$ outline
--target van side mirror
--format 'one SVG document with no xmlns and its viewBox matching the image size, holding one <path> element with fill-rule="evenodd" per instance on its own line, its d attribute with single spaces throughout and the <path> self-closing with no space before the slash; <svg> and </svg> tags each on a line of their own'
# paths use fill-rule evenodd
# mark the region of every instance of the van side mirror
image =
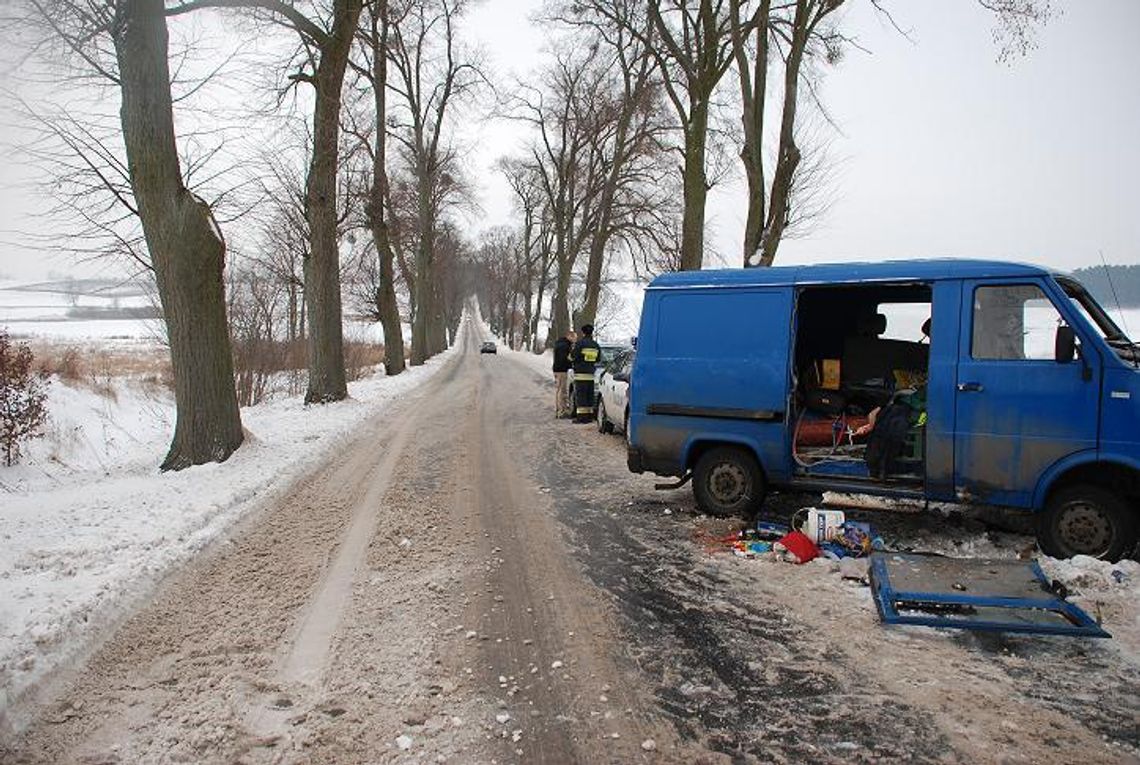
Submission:
<svg viewBox="0 0 1140 765">
<path fill-rule="evenodd" d="M 1070 363 L 1075 359 L 1076 353 L 1076 338 L 1074 330 L 1068 326 L 1062 325 L 1057 327 L 1055 338 L 1055 361 L 1058 363 Z"/>
</svg>

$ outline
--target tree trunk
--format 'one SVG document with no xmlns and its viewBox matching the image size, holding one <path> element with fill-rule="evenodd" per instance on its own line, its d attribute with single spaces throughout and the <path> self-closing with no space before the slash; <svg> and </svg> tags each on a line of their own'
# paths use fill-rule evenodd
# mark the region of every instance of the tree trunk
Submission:
<svg viewBox="0 0 1140 765">
<path fill-rule="evenodd" d="M 811 3 L 806 0 L 798 0 L 793 29 L 793 37 L 785 67 L 783 110 L 776 168 L 773 177 L 767 218 L 760 242 L 760 266 L 771 266 L 788 221 L 796 169 L 801 158 L 801 153 L 795 142 L 794 130 L 798 99 L 799 78 L 804 53 L 812 31 L 813 22 L 809 18 Z"/>
<path fill-rule="evenodd" d="M 527 272 L 527 280 L 522 294 L 523 310 L 523 322 L 521 340 L 521 347 L 530 349 L 532 340 L 531 328 L 532 316 L 532 308 L 533 288 L 532 283 L 533 273 L 528 265 Z"/>
<path fill-rule="evenodd" d="M 690 117 L 685 133 L 683 183 L 684 207 L 682 223 L 681 270 L 698 270 L 702 268 L 705 212 L 708 187 L 705 168 L 708 114 L 708 100 L 698 99 L 691 104 Z"/>
<path fill-rule="evenodd" d="M 437 284 L 432 297 L 433 312 L 429 324 L 429 355 L 433 356 L 446 350 L 448 346 L 447 331 L 447 322 L 443 295 Z"/>
<path fill-rule="evenodd" d="M 290 347 L 297 337 L 298 304 L 296 288 L 291 284 L 286 287 L 288 299 L 287 316 L 287 340 Z"/>
<path fill-rule="evenodd" d="M 162 0 L 120 0 L 115 13 L 114 44 L 119 68 L 122 99 L 120 114 L 132 188 L 135 196 L 167 326 L 175 388 L 176 422 L 172 444 L 160 468 L 177 470 L 193 465 L 226 460 L 244 441 L 234 381 L 232 351 L 226 316 L 224 273 L 225 246 L 207 205 L 185 188 L 182 180 L 175 137 L 168 63 L 168 37 Z"/>
<path fill-rule="evenodd" d="M 763 161 L 763 148 L 767 86 L 768 48 L 768 19 L 770 12 L 770 0 L 762 0 L 757 15 L 760 21 L 755 31 L 756 53 L 750 70 L 745 44 L 738 26 L 734 27 L 734 45 L 736 49 L 737 68 L 742 100 L 742 123 L 744 140 L 741 155 L 748 187 L 748 204 L 743 243 L 743 263 L 745 267 L 757 264 L 753 258 L 760 249 L 766 214 L 767 194 Z M 739 25 L 740 8 L 738 0 L 734 0 L 732 9 L 734 24 Z"/>
<path fill-rule="evenodd" d="M 377 242 L 378 248 L 382 246 L 380 258 L 380 285 L 378 299 L 381 323 L 383 328 L 385 348 L 385 371 L 388 376 L 400 374 L 405 370 L 404 343 L 402 332 L 402 327 L 394 284 L 395 280 L 394 260 L 388 237 L 388 230 L 386 224 L 383 228 L 382 240 Z"/>
<path fill-rule="evenodd" d="M 539 278 L 534 311 L 532 319 L 532 333 L 535 352 L 541 352 L 542 349 L 538 347 L 538 325 L 541 318 L 546 288 L 549 281 L 549 271 L 551 263 L 548 244 L 545 240 L 542 245 L 543 249 L 542 262 Z"/>
<path fill-rule="evenodd" d="M 306 188 L 306 212 L 310 233 L 310 252 L 304 263 L 305 293 L 309 308 L 309 385 L 305 399 L 306 403 L 325 403 L 344 399 L 347 395 L 344 361 L 337 209 L 337 176 L 339 153 L 339 121 L 344 75 L 362 7 L 361 0 L 335 0 L 333 25 L 327 41 L 320 52 L 320 60 L 313 80 L 316 91 L 314 114 L 313 148 Z"/>
<path fill-rule="evenodd" d="M 615 166 L 613 174 L 607 181 L 600 204 L 599 217 L 590 246 L 587 267 L 584 305 L 580 313 L 580 323 L 595 323 L 600 293 L 602 273 L 605 260 L 605 253 L 611 233 L 612 210 L 618 179 L 618 170 Z"/>
<path fill-rule="evenodd" d="M 430 207 L 431 183 L 428 173 L 427 159 L 421 156 L 417 161 L 419 237 L 415 260 L 416 282 L 414 292 L 416 309 L 413 322 L 412 335 L 411 366 L 422 365 L 432 354 L 433 325 L 437 322 L 437 308 L 435 295 L 435 280 L 433 270 L 433 246 L 434 230 Z"/>
<path fill-rule="evenodd" d="M 373 40 L 376 44 L 373 53 L 373 88 L 375 111 L 376 144 L 373 159 L 373 180 L 370 196 L 369 220 L 379 263 L 380 282 L 376 298 L 378 313 L 383 328 L 385 351 L 385 371 L 388 376 L 398 375 L 405 369 L 403 336 L 395 290 L 395 267 L 386 214 L 385 203 L 387 196 L 388 180 L 386 172 L 386 122 L 387 44 L 389 27 L 387 13 L 387 0 L 381 0 L 372 14 Z"/>
<path fill-rule="evenodd" d="M 546 343 L 548 347 L 552 347 L 557 338 L 564 336 L 571 327 L 571 320 L 568 303 L 568 293 L 571 274 L 572 264 L 567 258 L 562 258 L 559 263 L 557 279 L 552 297 L 551 321 Z"/>
</svg>

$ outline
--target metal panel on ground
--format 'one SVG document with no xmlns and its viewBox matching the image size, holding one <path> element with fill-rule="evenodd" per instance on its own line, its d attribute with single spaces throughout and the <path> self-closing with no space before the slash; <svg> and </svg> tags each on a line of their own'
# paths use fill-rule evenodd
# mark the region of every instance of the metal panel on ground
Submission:
<svg viewBox="0 0 1140 765">
<path fill-rule="evenodd" d="M 885 623 L 1003 632 L 1107 638 L 1111 636 L 1077 606 L 1064 600 L 1051 590 L 1049 582 L 1036 561 L 949 558 L 935 555 L 875 553 L 871 562 L 871 579 L 876 605 Z"/>
</svg>

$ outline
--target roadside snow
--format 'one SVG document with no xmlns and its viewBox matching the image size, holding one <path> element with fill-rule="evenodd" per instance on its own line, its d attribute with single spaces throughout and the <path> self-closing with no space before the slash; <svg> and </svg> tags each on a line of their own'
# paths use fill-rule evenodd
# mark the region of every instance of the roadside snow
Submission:
<svg viewBox="0 0 1140 765">
<path fill-rule="evenodd" d="M 242 516 L 284 490 L 307 469 L 344 445 L 354 428 L 435 376 L 454 349 L 394 378 L 375 376 L 350 385 L 350 400 L 313 409 L 291 399 L 242 410 L 248 441 L 229 461 L 161 475 L 156 469 L 168 445 L 175 410 L 169 396 L 134 387 L 116 390 L 112 398 L 53 379 L 50 395 L 51 419 L 48 436 L 33 444 L 25 464 L 0 470 L 0 720 L 11 703 L 53 669 L 93 644 L 99 633 L 150 591 L 164 574 L 208 545 Z"/>
<path fill-rule="evenodd" d="M 517 360 L 541 376 L 550 380 L 553 386 L 553 374 L 552 370 L 553 362 L 552 353 L 549 349 L 538 355 L 526 350 L 513 350 L 501 345 L 499 352 L 513 359 Z"/>
</svg>

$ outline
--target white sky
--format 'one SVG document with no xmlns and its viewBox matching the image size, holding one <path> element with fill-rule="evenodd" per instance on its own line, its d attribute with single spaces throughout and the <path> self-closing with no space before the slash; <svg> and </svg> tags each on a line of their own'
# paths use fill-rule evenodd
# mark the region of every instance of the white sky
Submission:
<svg viewBox="0 0 1140 765">
<path fill-rule="evenodd" d="M 1111 263 L 1140 263 L 1140 135 L 1140 50 L 1131 37 L 1140 26 L 1140 3 L 1135 0 L 1085 0 L 1055 3 L 1061 11 L 1038 36 L 1039 48 L 1006 64 L 998 63 L 992 16 L 969 0 L 887 0 L 901 26 L 911 31 L 911 42 L 897 33 L 862 0 L 848 0 L 843 28 L 871 52 L 851 50 L 840 65 L 827 73 L 822 98 L 838 128 L 822 127 L 836 162 L 829 212 L 807 237 L 783 242 L 777 264 L 947 256 L 997 257 L 1070 269 L 1099 262 L 1099 249 Z M 465 34 L 484 48 L 498 84 L 508 85 L 511 71 L 523 76 L 541 63 L 545 38 L 528 20 L 540 1 L 484 0 L 465 22 Z M 510 195 L 490 165 L 498 155 L 514 151 L 524 136 L 521 127 L 498 120 L 480 123 L 468 119 L 461 139 L 471 149 L 471 170 L 481 190 L 481 214 L 472 217 L 472 228 L 511 221 Z M 709 201 L 707 244 L 716 253 L 705 262 L 737 265 L 745 208 L 739 172 L 714 189 Z M 19 169 L 6 162 L 0 169 L 0 232 L 27 226 L 28 197 Z M 43 263 L 43 255 L 27 255 L 0 233 L 0 274 L 32 278 L 68 268 L 66 262 Z"/>
</svg>

